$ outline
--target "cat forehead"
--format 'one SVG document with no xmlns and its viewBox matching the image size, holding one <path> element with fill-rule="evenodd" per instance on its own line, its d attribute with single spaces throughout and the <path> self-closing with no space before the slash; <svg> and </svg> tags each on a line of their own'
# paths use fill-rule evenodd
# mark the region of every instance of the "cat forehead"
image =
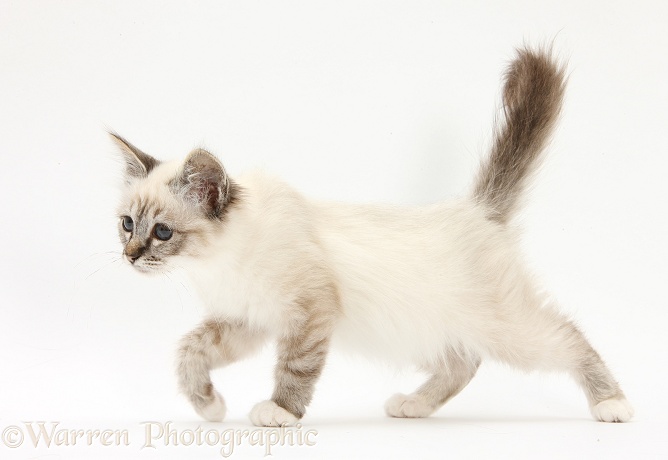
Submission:
<svg viewBox="0 0 668 460">
<path fill-rule="evenodd" d="M 161 163 L 152 170 L 147 177 L 135 180 L 129 184 L 126 190 L 124 202 L 124 206 L 139 215 L 143 214 L 148 211 L 154 215 L 176 203 L 169 189 L 169 184 L 179 173 L 182 167 L 182 163 L 178 161 L 169 161 L 171 162 Z"/>
<path fill-rule="evenodd" d="M 183 161 L 173 160 L 174 161 L 163 162 L 154 167 L 148 175 L 148 176 L 141 181 L 143 184 L 148 186 L 155 185 L 166 185 L 174 179 L 181 171 L 183 167 Z"/>
</svg>

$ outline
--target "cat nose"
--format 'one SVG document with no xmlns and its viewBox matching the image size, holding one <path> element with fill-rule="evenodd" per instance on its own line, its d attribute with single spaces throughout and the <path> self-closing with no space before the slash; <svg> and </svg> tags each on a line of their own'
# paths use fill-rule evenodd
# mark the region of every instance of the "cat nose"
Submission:
<svg viewBox="0 0 668 460">
<path fill-rule="evenodd" d="M 125 255 L 129 262 L 133 264 L 139 259 L 146 249 L 144 246 L 132 244 L 128 244 L 125 249 Z"/>
</svg>

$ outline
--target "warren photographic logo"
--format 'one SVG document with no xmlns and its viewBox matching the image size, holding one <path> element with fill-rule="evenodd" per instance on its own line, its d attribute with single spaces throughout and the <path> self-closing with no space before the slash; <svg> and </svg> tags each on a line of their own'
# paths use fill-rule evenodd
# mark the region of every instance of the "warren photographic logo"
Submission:
<svg viewBox="0 0 668 460">
<path fill-rule="evenodd" d="M 65 427 L 59 422 L 26 422 L 5 426 L 0 437 L 0 443 L 10 449 L 57 449 L 99 447 L 110 449 L 119 449 L 136 448 L 141 449 L 192 448 L 216 448 L 222 457 L 231 457 L 237 447 L 248 446 L 262 448 L 265 456 L 272 455 L 272 449 L 287 447 L 312 447 L 316 445 L 318 432 L 312 429 L 305 430 L 300 423 L 293 427 L 241 429 L 206 429 L 201 426 L 194 428 L 185 428 L 171 422 L 160 422 L 152 421 L 142 422 L 131 429 L 86 429 Z"/>
<path fill-rule="evenodd" d="M 11 425 L 4 428 L 1 435 L 2 443 L 8 448 L 18 448 L 27 443 L 35 447 L 43 446 L 48 448 L 52 447 L 84 445 L 90 446 L 97 445 L 108 447 L 113 446 L 130 446 L 128 430 L 69 429 L 61 428 L 59 422 L 23 422 L 22 425 Z"/>
</svg>

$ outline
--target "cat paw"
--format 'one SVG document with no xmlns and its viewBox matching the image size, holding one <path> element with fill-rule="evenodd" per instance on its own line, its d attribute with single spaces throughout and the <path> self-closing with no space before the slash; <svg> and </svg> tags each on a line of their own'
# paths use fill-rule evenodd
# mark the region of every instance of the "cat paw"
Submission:
<svg viewBox="0 0 668 460">
<path fill-rule="evenodd" d="M 605 422 L 628 422 L 634 416 L 634 410 L 628 401 L 623 397 L 620 399 L 611 399 L 605 400 L 595 405 L 592 409 L 592 414 L 597 420 Z"/>
<path fill-rule="evenodd" d="M 213 422 L 222 422 L 226 414 L 226 406 L 223 398 L 218 392 L 214 390 L 213 393 L 214 398 L 212 402 L 207 405 L 203 407 L 198 407 L 196 404 L 195 408 L 198 414 L 203 418 L 208 421 Z"/>
<path fill-rule="evenodd" d="M 401 394 L 395 394 L 386 401 L 385 410 L 388 416 L 402 418 L 418 418 L 427 417 L 433 413 L 433 408 L 428 404 L 423 396 L 416 394 L 407 395 Z"/>
<path fill-rule="evenodd" d="M 258 403 L 254 406 L 249 415 L 251 422 L 256 426 L 267 427 L 293 426 L 298 422 L 299 418 L 270 400 L 269 400 Z"/>
</svg>

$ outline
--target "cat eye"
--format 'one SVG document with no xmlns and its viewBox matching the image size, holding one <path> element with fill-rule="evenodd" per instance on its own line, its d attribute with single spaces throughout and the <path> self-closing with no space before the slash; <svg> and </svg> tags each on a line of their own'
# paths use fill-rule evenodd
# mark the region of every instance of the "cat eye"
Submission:
<svg viewBox="0 0 668 460">
<path fill-rule="evenodd" d="M 156 224 L 153 232 L 156 238 L 160 240 L 165 241 L 169 240 L 172 236 L 173 232 L 169 227 L 163 224 Z"/>
<path fill-rule="evenodd" d="M 123 216 L 122 219 L 122 225 L 123 229 L 127 232 L 132 232 L 134 228 L 134 223 L 131 217 L 127 216 Z"/>
</svg>

